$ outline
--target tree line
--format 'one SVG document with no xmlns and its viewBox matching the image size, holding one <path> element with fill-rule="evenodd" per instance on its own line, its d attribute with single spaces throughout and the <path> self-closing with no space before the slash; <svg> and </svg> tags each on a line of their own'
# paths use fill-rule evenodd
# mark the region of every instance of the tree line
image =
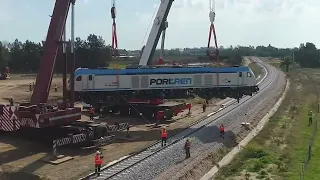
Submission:
<svg viewBox="0 0 320 180">
<path fill-rule="evenodd" d="M 34 73 L 38 72 L 40 66 L 40 62 L 44 49 L 45 41 L 37 43 L 29 40 L 22 42 L 17 39 L 13 43 L 8 43 L 0 42 L 0 68 L 9 67 L 11 72 L 20 73 Z M 75 49 L 76 67 L 86 67 L 90 68 L 103 67 L 107 66 L 111 59 L 111 49 L 100 36 L 97 36 L 93 34 L 90 34 L 85 41 L 80 38 L 75 38 Z M 56 63 L 55 72 L 63 72 L 63 63 L 62 48 L 59 48 Z M 72 54 L 70 52 L 70 43 L 67 43 L 66 45 L 68 67 L 69 71 L 70 71 Z"/>
<path fill-rule="evenodd" d="M 320 51 L 313 43 L 307 42 L 294 49 L 290 48 L 276 48 L 271 45 L 265 46 L 240 46 L 220 47 L 220 56 L 232 64 L 237 64 L 241 63 L 241 57 L 245 56 L 278 57 L 286 60 L 284 64 L 296 63 L 303 67 L 313 68 L 314 67 L 320 67 Z M 0 42 L 0 68 L 9 67 L 12 73 L 37 73 L 39 69 L 41 56 L 42 56 L 45 42 L 33 42 L 29 40 L 22 42 L 17 39 L 13 42 L 6 43 L 4 42 Z M 85 67 L 89 68 L 106 67 L 113 61 L 111 45 L 107 45 L 103 38 L 94 34 L 91 34 L 84 40 L 78 37 L 75 41 L 75 49 L 76 67 Z M 203 47 L 198 48 L 190 48 L 165 50 L 164 55 L 169 58 L 174 57 L 190 57 L 201 61 L 203 60 L 207 60 L 206 54 L 207 48 Z M 139 57 L 141 50 L 131 50 L 120 49 L 119 54 L 127 56 L 136 56 L 133 58 L 129 58 L 125 60 L 121 59 L 117 59 L 117 62 L 125 61 L 133 64 L 138 63 Z M 63 68 L 62 48 L 60 48 L 56 62 L 55 72 L 61 73 Z M 160 50 L 156 50 L 154 57 L 155 60 L 160 54 Z M 70 43 L 67 46 L 67 52 L 70 52 Z M 72 58 L 70 53 L 67 53 L 69 60 Z M 68 62 L 68 68 L 70 72 L 70 60 Z M 209 49 L 213 52 L 214 52 L 214 49 Z"/>
</svg>

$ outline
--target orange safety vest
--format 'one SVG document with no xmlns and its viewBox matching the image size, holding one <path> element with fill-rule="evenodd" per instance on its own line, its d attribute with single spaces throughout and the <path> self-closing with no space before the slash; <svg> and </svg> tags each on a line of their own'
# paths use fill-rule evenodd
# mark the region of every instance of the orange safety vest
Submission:
<svg viewBox="0 0 320 180">
<path fill-rule="evenodd" d="M 225 131 L 224 126 L 220 126 L 220 131 L 224 131 L 224 129 Z"/>
<path fill-rule="evenodd" d="M 162 138 L 166 138 L 167 136 L 167 131 L 166 130 L 162 130 L 161 138 L 162 136 Z"/>
<path fill-rule="evenodd" d="M 95 158 L 95 164 L 97 165 L 101 165 L 102 164 L 102 160 L 100 155 L 96 155 Z"/>
</svg>

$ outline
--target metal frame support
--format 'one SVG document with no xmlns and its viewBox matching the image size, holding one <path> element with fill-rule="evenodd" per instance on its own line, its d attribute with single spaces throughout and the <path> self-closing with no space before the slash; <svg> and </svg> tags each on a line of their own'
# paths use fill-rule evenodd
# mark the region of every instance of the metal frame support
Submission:
<svg viewBox="0 0 320 180">
<path fill-rule="evenodd" d="M 62 45 L 63 59 L 63 108 L 66 109 L 67 105 L 67 50 L 66 46 L 67 48 L 66 39 L 66 25 L 64 28 L 64 33 L 62 41 Z"/>
<path fill-rule="evenodd" d="M 74 8 L 75 4 L 75 0 L 72 0 L 71 3 L 71 50 L 72 60 L 71 65 L 70 82 L 70 89 L 71 93 L 70 94 L 70 106 L 73 107 L 74 107 L 74 101 L 75 103 L 74 94 L 74 83 L 75 79 L 74 75 L 75 67 L 75 52 L 74 48 L 75 34 L 75 10 Z"/>
</svg>

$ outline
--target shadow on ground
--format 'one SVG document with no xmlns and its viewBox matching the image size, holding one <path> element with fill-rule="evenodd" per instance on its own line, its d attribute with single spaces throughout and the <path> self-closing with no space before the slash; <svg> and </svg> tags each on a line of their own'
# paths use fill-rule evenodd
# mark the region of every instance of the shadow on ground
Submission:
<svg viewBox="0 0 320 180">
<path fill-rule="evenodd" d="M 39 177 L 39 176 L 24 172 L 3 172 L 5 173 L 0 173 L 0 179 L 3 180 L 44 180 L 44 179 Z"/>
</svg>

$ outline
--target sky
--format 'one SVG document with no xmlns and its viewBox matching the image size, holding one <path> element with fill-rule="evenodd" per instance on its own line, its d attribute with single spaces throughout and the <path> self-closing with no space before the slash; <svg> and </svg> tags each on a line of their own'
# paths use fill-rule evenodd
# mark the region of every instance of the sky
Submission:
<svg viewBox="0 0 320 180">
<path fill-rule="evenodd" d="M 320 48 L 320 0 L 215 0 L 215 8 L 216 18 L 215 22 L 218 44 L 227 47 L 231 45 L 253 45 L 253 46 L 270 44 L 277 47 L 298 47 L 300 43 L 313 42 Z M 0 0 L 0 40 L 11 41 L 17 38 L 22 41 L 29 40 L 38 42 L 45 39 L 55 0 Z M 203 47 L 207 45 L 210 22 L 209 17 L 209 0 L 175 0 L 168 17 L 169 27 L 167 31 L 165 45 L 166 48 Z M 140 49 L 145 43 L 150 29 L 149 24 L 153 21 L 152 17 L 160 0 L 116 0 L 117 16 L 117 30 L 119 42 L 119 48 L 123 49 Z M 106 41 L 107 44 L 111 44 L 111 27 L 112 21 L 110 13 L 111 4 L 111 0 L 77 0 L 75 8 L 75 32 L 78 37 L 85 38 L 91 33 L 102 36 Z"/>
</svg>

